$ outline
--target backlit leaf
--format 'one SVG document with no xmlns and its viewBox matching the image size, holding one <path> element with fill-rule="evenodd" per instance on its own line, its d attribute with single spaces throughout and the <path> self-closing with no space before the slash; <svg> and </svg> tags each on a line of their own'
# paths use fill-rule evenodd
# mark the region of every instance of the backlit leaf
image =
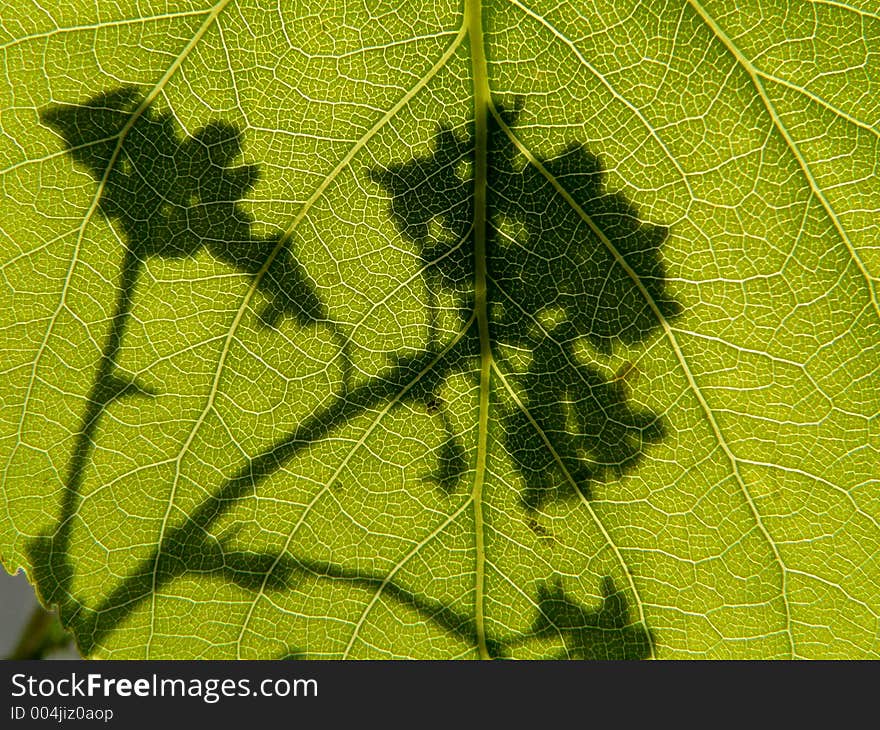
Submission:
<svg viewBox="0 0 880 730">
<path fill-rule="evenodd" d="M 856 658 L 880 656 L 880 378 L 879 227 L 880 15 L 869 1 L 619 2 L 278 3 L 67 3 L 52 8 L 17 0 L 0 17 L 5 76 L 0 88 L 2 298 L 0 405 L 0 559 L 9 571 L 24 567 L 45 604 L 56 604 L 85 656 L 114 658 Z"/>
</svg>

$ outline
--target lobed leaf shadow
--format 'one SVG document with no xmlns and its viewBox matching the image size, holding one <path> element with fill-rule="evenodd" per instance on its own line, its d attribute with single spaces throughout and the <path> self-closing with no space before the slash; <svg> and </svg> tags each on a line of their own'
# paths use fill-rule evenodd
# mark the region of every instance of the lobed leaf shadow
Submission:
<svg viewBox="0 0 880 730">
<path fill-rule="evenodd" d="M 99 210 L 118 225 L 127 240 L 115 311 L 69 466 L 61 512 L 55 531 L 32 540 L 29 550 L 37 582 L 47 600 L 61 604 L 64 621 L 75 626 L 82 651 L 90 653 L 143 602 L 181 574 L 214 573 L 248 590 L 282 590 L 305 572 L 384 593 L 446 630 L 476 644 L 474 621 L 378 576 L 356 573 L 330 564 L 232 549 L 209 534 L 219 518 L 299 454 L 351 420 L 376 407 L 416 401 L 441 420 L 447 435 L 431 480 L 451 493 L 467 470 L 465 452 L 438 393 L 447 377 L 471 369 L 482 351 L 473 318 L 473 182 L 467 173 L 474 159 L 473 140 L 442 127 L 432 155 L 368 172 L 390 194 L 390 214 L 403 236 L 419 248 L 432 311 L 440 291 L 455 297 L 465 325 L 451 342 L 440 344 L 434 318 L 426 347 L 357 387 L 345 386 L 333 402 L 247 462 L 164 539 L 98 606 L 88 607 L 73 596 L 70 534 L 99 419 L 115 398 L 150 394 L 150 389 L 119 372 L 116 365 L 139 274 L 148 257 L 183 258 L 203 250 L 252 277 L 268 302 L 261 316 L 269 327 L 288 315 L 301 324 L 328 320 L 326 312 L 307 273 L 281 238 L 258 239 L 250 235 L 251 220 L 237 203 L 258 178 L 255 166 L 229 167 L 240 152 L 241 135 L 233 126 L 214 122 L 190 137 L 178 138 L 171 114 L 154 115 L 137 90 L 125 88 L 99 96 L 85 104 L 58 106 L 44 113 L 43 120 L 62 134 L 72 157 L 100 182 Z M 658 317 L 675 317 L 679 307 L 666 293 L 659 249 L 667 230 L 639 221 L 635 208 L 620 194 L 606 193 L 600 161 L 577 144 L 538 166 L 520 157 L 510 135 L 519 111 L 499 111 L 500 123 L 490 123 L 487 227 L 490 331 L 495 363 L 506 365 L 502 344 L 530 351 L 527 371 L 509 375 L 523 394 L 523 403 L 503 416 L 505 448 L 524 481 L 523 504 L 530 512 L 574 489 L 589 497 L 591 481 L 633 468 L 647 444 L 661 439 L 664 429 L 658 415 L 630 406 L 624 387 L 578 359 L 575 346 L 586 340 L 600 355 L 610 351 L 614 342 L 636 343 L 658 328 Z M 625 598 L 606 580 L 602 606 L 593 612 L 568 600 L 558 583 L 538 589 L 539 615 L 530 631 L 512 638 L 489 638 L 490 654 L 502 657 L 517 644 L 555 632 L 564 638 L 567 657 L 639 658 L 650 653 L 651 634 L 629 624 Z M 571 200 L 562 196 L 552 182 L 564 186 Z"/>
<path fill-rule="evenodd" d="M 501 344 L 532 352 L 529 371 L 511 376 L 524 393 L 522 406 L 505 416 L 506 449 L 524 481 L 523 504 L 537 510 L 548 500 L 577 490 L 589 498 L 591 481 L 609 474 L 619 475 L 636 464 L 647 444 L 659 441 L 665 432 L 658 415 L 630 406 L 623 383 L 609 380 L 577 358 L 574 346 L 584 339 L 600 354 L 610 354 L 614 341 L 631 344 L 645 340 L 660 324 L 657 313 L 667 320 L 677 315 L 681 307 L 666 293 L 664 268 L 658 251 L 669 233 L 665 228 L 640 221 L 635 208 L 622 194 L 605 192 L 605 176 L 598 158 L 576 143 L 558 156 L 533 162 L 522 157 L 509 134 L 521 110 L 519 103 L 513 110 L 498 109 L 497 118 L 488 111 L 487 236 L 488 303 L 491 341 L 495 362 L 504 362 Z M 432 154 L 370 171 L 370 178 L 390 194 L 389 214 L 403 236 L 417 247 L 429 289 L 437 287 L 453 294 L 465 319 L 473 308 L 474 245 L 459 245 L 463 239 L 473 239 L 474 203 L 473 182 L 468 175 L 474 160 L 474 141 L 445 127 L 437 131 Z M 441 461 L 442 484 L 448 490 L 454 486 L 455 476 Z M 560 193 L 553 181 L 565 188 L 570 200 Z"/>
<path fill-rule="evenodd" d="M 266 266 L 265 275 L 257 278 L 257 285 L 270 301 L 260 315 L 267 324 L 275 326 L 283 316 L 290 316 L 302 325 L 326 319 L 326 313 L 313 282 L 290 249 L 290 243 L 277 236 L 264 239 L 251 235 L 252 220 L 238 203 L 257 182 L 258 172 L 256 165 L 230 166 L 241 153 L 241 132 L 231 124 L 213 121 L 190 137 L 179 137 L 172 113 L 156 114 L 136 88 L 127 87 L 100 95 L 82 105 L 58 105 L 42 113 L 42 121 L 62 135 L 72 157 L 101 184 L 97 206 L 104 216 L 115 221 L 123 233 L 133 266 L 141 265 L 150 257 L 177 258 L 192 257 L 203 249 L 240 271 L 255 277 Z"/>
<path fill-rule="evenodd" d="M 644 659 L 650 656 L 652 639 L 648 631 L 641 624 L 631 624 L 624 594 L 616 588 L 610 576 L 602 580 L 602 601 L 598 610 L 589 611 L 566 596 L 560 580 L 538 587 L 538 615 L 528 635 L 536 637 L 563 635 L 565 649 L 556 659 L 609 660 L 629 660 Z"/>
</svg>

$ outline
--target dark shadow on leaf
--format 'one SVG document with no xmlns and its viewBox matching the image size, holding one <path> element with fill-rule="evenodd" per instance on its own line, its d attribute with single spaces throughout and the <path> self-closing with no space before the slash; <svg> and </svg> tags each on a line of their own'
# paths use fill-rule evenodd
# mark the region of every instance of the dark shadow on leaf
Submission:
<svg viewBox="0 0 880 730">
<path fill-rule="evenodd" d="M 479 350 L 479 343 L 471 328 L 443 352 L 426 351 L 400 360 L 390 371 L 348 391 L 324 410 L 307 419 L 291 433 L 282 437 L 271 447 L 248 462 L 213 495 L 192 511 L 181 525 L 169 531 L 151 556 L 142 561 L 104 600 L 94 611 L 83 609 L 77 635 L 90 637 L 82 649 L 86 654 L 156 590 L 160 590 L 190 565 L 190 553 L 209 555 L 216 554 L 204 546 L 211 544 L 210 532 L 218 519 L 272 475 L 313 444 L 326 438 L 335 430 L 367 411 L 397 399 L 400 404 L 415 391 L 423 388 L 433 392 L 461 361 L 474 357 Z M 235 581 L 248 580 L 244 575 Z"/>
<path fill-rule="evenodd" d="M 640 624 L 631 624 L 624 594 L 615 587 L 611 578 L 607 577 L 602 582 L 603 599 L 598 610 L 588 610 L 566 596 L 560 581 L 540 586 L 538 594 L 538 616 L 528 635 L 536 637 L 551 637 L 561 635 L 567 648 L 558 658 L 592 660 L 633 660 L 644 659 L 650 657 L 652 640 L 648 630 Z"/>
<path fill-rule="evenodd" d="M 530 162 L 520 153 L 507 130 L 487 111 L 489 121 L 487 191 L 488 304 L 493 355 L 498 365 L 505 365 L 498 344 L 531 350 L 533 359 L 527 372 L 507 375 L 524 392 L 523 402 L 505 418 L 505 447 L 524 481 L 523 502 L 530 509 L 539 509 L 547 500 L 577 491 L 589 499 L 591 481 L 623 473 L 637 464 L 646 444 L 658 442 L 665 431 L 658 415 L 630 406 L 623 386 L 578 360 L 574 346 L 583 339 L 601 356 L 610 353 L 614 342 L 633 344 L 646 339 L 665 320 L 678 315 L 679 305 L 666 293 L 664 268 L 659 249 L 669 234 L 665 228 L 640 221 L 635 207 L 623 195 L 605 191 L 605 175 L 598 158 L 579 144 L 572 144 L 557 157 Z M 474 204 L 473 181 L 458 172 L 474 159 L 473 141 L 444 126 L 437 132 L 431 154 L 370 171 L 370 177 L 390 195 L 389 212 L 401 234 L 417 247 L 428 286 L 438 285 L 457 295 L 464 319 L 473 307 L 474 245 L 458 246 L 461 239 L 473 236 Z M 521 108 L 499 109 L 498 115 L 508 129 L 513 129 Z M 438 471 L 447 490 L 454 485 L 455 473 L 445 471 L 442 453 Z"/>
<path fill-rule="evenodd" d="M 60 603 L 64 620 L 78 607 L 70 592 L 73 573 L 68 554 L 85 472 L 92 453 L 101 416 L 113 401 L 124 397 L 155 394 L 152 388 L 119 371 L 117 362 L 129 319 L 139 276 L 150 256 L 174 259 L 193 256 L 203 249 L 240 271 L 256 278 L 258 288 L 269 300 L 261 316 L 266 325 L 276 326 L 282 316 L 290 316 L 303 326 L 326 318 L 312 281 L 281 237 L 259 238 L 251 235 L 251 220 L 238 203 L 258 179 L 256 165 L 232 166 L 241 151 L 241 132 L 225 122 L 212 122 L 190 137 L 179 135 L 171 113 L 155 114 L 137 88 L 127 87 L 98 95 L 83 104 L 59 104 L 42 112 L 41 120 L 61 135 L 74 162 L 87 170 L 99 185 L 97 204 L 101 213 L 117 225 L 125 242 L 115 307 L 95 378 L 86 399 L 86 407 L 69 461 L 59 518 L 53 532 L 34 539 L 28 547 L 35 578 L 45 600 Z"/>
<path fill-rule="evenodd" d="M 467 471 L 468 467 L 465 450 L 458 436 L 448 430 L 446 437 L 440 446 L 436 469 L 428 478 L 447 493 L 452 493 L 460 483 Z"/>
<path fill-rule="evenodd" d="M 192 528 L 188 535 L 178 533 L 162 554 L 155 573 L 143 577 L 164 587 L 174 577 L 197 575 L 219 577 L 255 593 L 296 589 L 306 579 L 328 580 L 338 586 L 363 590 L 372 596 L 381 595 L 400 606 L 415 612 L 421 619 L 456 637 L 467 646 L 477 647 L 478 631 L 474 618 L 441 602 L 428 599 L 402 586 L 387 576 L 355 570 L 338 564 L 285 554 L 279 555 L 238 549 Z M 555 658 L 610 659 L 642 659 L 650 653 L 649 637 L 643 627 L 631 624 L 624 595 L 615 589 L 609 577 L 603 581 L 604 600 L 598 611 L 586 610 L 565 597 L 560 584 L 539 587 L 537 598 L 539 617 L 528 631 L 507 638 L 487 636 L 485 640 L 490 658 L 507 658 L 516 647 L 550 636 L 563 636 L 567 651 Z M 99 627 L 107 621 L 116 626 L 128 612 L 123 602 L 115 608 L 106 608 L 107 614 L 88 612 L 79 626 L 96 638 L 103 635 Z M 299 652 L 292 658 L 304 658 Z"/>
<path fill-rule="evenodd" d="M 620 380 L 608 380 L 596 369 L 579 362 L 571 348 L 571 340 L 558 335 L 564 325 L 555 329 L 535 347 L 530 370 L 519 378 L 526 400 L 525 406 L 512 412 L 506 419 L 506 447 L 525 482 L 524 503 L 535 510 L 550 497 L 568 494 L 576 487 L 586 499 L 590 497 L 589 485 L 592 480 L 611 474 L 618 476 L 634 466 L 643 454 L 645 445 L 659 441 L 665 432 L 659 417 L 649 411 L 636 409 L 629 405 L 624 384 Z"/>
<path fill-rule="evenodd" d="M 149 107 L 143 108 L 144 98 L 137 89 L 128 87 L 100 95 L 84 104 L 55 106 L 43 113 L 42 120 L 62 136 L 74 160 L 89 171 L 102 186 L 98 203 L 100 212 L 117 223 L 136 262 L 142 265 L 149 257 L 180 258 L 196 255 L 203 247 L 219 259 L 242 272 L 256 276 L 264 266 L 269 266 L 257 285 L 270 301 L 263 318 L 273 325 L 283 316 L 290 316 L 304 326 L 327 317 L 310 277 L 292 254 L 289 243 L 277 236 L 264 239 L 251 235 L 252 218 L 238 204 L 259 179 L 256 165 L 232 166 L 241 153 L 241 131 L 226 122 L 212 122 L 190 137 L 179 135 L 172 113 L 157 114 Z"/>
</svg>

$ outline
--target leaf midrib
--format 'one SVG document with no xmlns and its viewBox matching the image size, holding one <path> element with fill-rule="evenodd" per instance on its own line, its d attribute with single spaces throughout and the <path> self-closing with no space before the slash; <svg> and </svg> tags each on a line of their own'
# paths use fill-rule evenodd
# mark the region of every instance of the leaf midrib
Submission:
<svg viewBox="0 0 880 730">
<path fill-rule="evenodd" d="M 488 118 L 491 99 L 483 35 L 482 0 L 466 0 L 464 25 L 468 30 L 472 67 L 474 122 L 474 163 L 473 167 L 474 185 L 474 285 L 475 307 L 480 343 L 480 377 L 477 456 L 472 496 L 475 536 L 475 614 L 478 651 L 481 659 L 490 659 L 486 642 L 484 606 L 485 572 L 485 530 L 482 499 L 487 462 L 492 354 L 488 310 L 487 261 L 488 131 Z"/>
</svg>

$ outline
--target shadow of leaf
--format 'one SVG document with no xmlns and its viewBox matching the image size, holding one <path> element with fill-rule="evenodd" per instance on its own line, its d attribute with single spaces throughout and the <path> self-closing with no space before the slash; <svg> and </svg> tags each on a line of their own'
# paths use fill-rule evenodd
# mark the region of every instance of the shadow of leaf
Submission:
<svg viewBox="0 0 880 730">
<path fill-rule="evenodd" d="M 258 180 L 256 165 L 230 166 L 241 153 L 241 132 L 226 122 L 213 122 L 190 136 L 180 136 L 171 113 L 155 114 L 137 88 L 125 87 L 97 95 L 83 104 L 57 104 L 43 111 L 40 120 L 60 134 L 73 161 L 87 170 L 98 184 L 97 201 L 99 211 L 118 225 L 126 243 L 111 323 L 68 464 L 59 518 L 53 531 L 33 539 L 27 547 L 37 585 L 45 600 L 59 603 L 65 622 L 80 606 L 71 594 L 73 568 L 69 563 L 70 534 L 76 518 L 85 471 L 92 453 L 101 416 L 112 402 L 123 397 L 154 395 L 155 389 L 118 370 L 117 361 L 129 322 L 139 275 L 150 256 L 174 259 L 195 256 L 202 248 L 239 271 L 249 274 L 270 301 L 260 317 L 271 326 L 287 314 L 303 325 L 323 319 L 326 313 L 311 279 L 280 237 L 265 239 L 251 236 L 251 219 L 238 203 Z"/>
<path fill-rule="evenodd" d="M 567 649 L 558 658 L 593 660 L 633 660 L 644 659 L 650 656 L 651 639 L 647 630 L 640 624 L 631 624 L 624 594 L 616 589 L 611 578 L 605 577 L 602 583 L 603 598 L 598 610 L 589 610 L 567 597 L 560 581 L 540 586 L 538 593 L 538 615 L 530 632 L 530 636 L 539 637 L 562 635 Z"/>
<path fill-rule="evenodd" d="M 605 176 L 598 158 L 576 143 L 554 158 L 525 159 L 514 142 L 513 130 L 521 108 L 498 109 L 498 120 L 489 112 L 487 199 L 488 302 L 492 353 L 497 364 L 505 361 L 499 344 L 532 351 L 528 371 L 509 375 L 525 395 L 504 419 L 504 445 L 524 482 L 522 501 L 528 509 L 538 509 L 549 499 L 577 492 L 589 498 L 591 481 L 626 472 L 638 462 L 647 444 L 659 442 L 665 431 L 658 415 L 630 406 L 623 384 L 606 379 L 599 370 L 579 362 L 574 345 L 585 339 L 599 356 L 610 354 L 614 342 L 640 343 L 681 308 L 666 292 L 664 268 L 659 251 L 668 234 L 665 228 L 640 221 L 635 207 L 623 195 L 605 191 Z M 475 157 L 473 140 L 441 126 L 429 155 L 371 170 L 369 176 L 390 195 L 389 214 L 402 235 L 417 247 L 428 284 L 456 294 L 464 319 L 473 307 L 474 245 L 460 245 L 461 239 L 473 239 L 474 182 L 467 175 Z M 442 481 L 448 491 L 453 484 L 452 475 Z"/>
<path fill-rule="evenodd" d="M 297 588 L 306 578 L 332 582 L 366 591 L 373 598 L 381 596 L 416 613 L 425 621 L 457 637 L 468 646 L 477 646 L 478 634 L 475 619 L 441 602 L 428 599 L 404 587 L 388 576 L 361 571 L 333 563 L 285 554 L 275 554 L 236 549 L 227 541 L 219 541 L 208 535 L 194 531 L 175 549 L 163 553 L 161 571 L 164 579 L 185 575 L 216 575 L 252 592 L 282 591 Z M 539 585 L 537 597 L 538 615 L 529 631 L 508 638 L 486 636 L 486 645 L 491 658 L 506 658 L 514 648 L 539 639 L 562 636 L 567 649 L 557 659 L 607 659 L 624 660 L 643 659 L 650 655 L 650 636 L 643 626 L 631 622 L 624 593 L 616 589 L 612 580 L 606 576 L 602 583 L 603 600 L 598 610 L 590 610 L 569 599 L 564 592 L 560 581 Z"/>
<path fill-rule="evenodd" d="M 116 220 L 124 233 L 127 246 L 140 262 L 152 256 L 178 258 L 193 256 L 203 248 L 227 264 L 254 277 L 267 265 L 266 273 L 257 280 L 257 287 L 270 299 L 262 319 L 274 326 L 282 316 L 290 316 L 303 325 L 325 318 L 325 313 L 312 280 L 290 250 L 290 243 L 277 236 L 266 239 L 254 237 L 250 231 L 252 220 L 238 203 L 257 182 L 258 172 L 256 165 L 231 166 L 241 152 L 241 132 L 229 123 L 214 121 L 190 136 L 180 136 L 172 113 L 156 114 L 136 88 L 128 87 L 101 94 L 83 104 L 57 105 L 42 113 L 42 121 L 61 134 L 73 159 L 101 183 L 98 207 L 106 217 Z"/>
</svg>

